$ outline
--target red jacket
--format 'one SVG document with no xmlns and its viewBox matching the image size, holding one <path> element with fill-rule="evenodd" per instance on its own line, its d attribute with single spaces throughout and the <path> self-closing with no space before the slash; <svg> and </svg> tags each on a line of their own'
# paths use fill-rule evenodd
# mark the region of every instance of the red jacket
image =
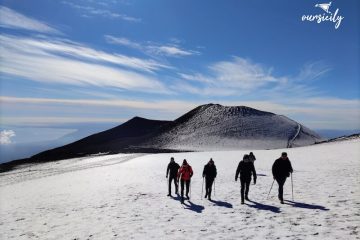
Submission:
<svg viewBox="0 0 360 240">
<path fill-rule="evenodd" d="M 182 165 L 178 171 L 177 178 L 179 179 L 181 175 L 181 180 L 185 180 L 186 181 L 190 180 L 191 176 L 192 178 L 193 172 L 193 171 L 190 165 Z"/>
</svg>

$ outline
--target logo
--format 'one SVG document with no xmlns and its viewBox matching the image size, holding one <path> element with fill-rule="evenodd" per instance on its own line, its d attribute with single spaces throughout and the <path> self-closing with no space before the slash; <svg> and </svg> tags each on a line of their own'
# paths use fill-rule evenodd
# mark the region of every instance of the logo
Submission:
<svg viewBox="0 0 360 240">
<path fill-rule="evenodd" d="M 335 24 L 335 29 L 337 29 L 339 28 L 344 17 L 339 14 L 339 8 L 337 8 L 333 14 L 330 10 L 330 9 L 332 2 L 328 2 L 330 3 L 324 3 L 316 4 L 315 7 L 318 8 L 322 9 L 324 12 L 319 14 L 311 15 L 303 15 L 301 19 L 303 21 L 316 22 L 319 24 L 325 22 L 331 22 Z"/>
</svg>

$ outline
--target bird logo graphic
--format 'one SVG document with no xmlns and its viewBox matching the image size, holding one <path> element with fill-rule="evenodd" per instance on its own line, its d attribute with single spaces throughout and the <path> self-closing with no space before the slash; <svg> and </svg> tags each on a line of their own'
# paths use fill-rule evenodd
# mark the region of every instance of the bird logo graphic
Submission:
<svg viewBox="0 0 360 240">
<path fill-rule="evenodd" d="M 329 10 L 330 7 L 332 2 L 328 2 L 330 3 L 326 3 L 316 4 L 315 7 L 318 7 L 325 11 L 327 13 L 331 13 Z"/>
</svg>

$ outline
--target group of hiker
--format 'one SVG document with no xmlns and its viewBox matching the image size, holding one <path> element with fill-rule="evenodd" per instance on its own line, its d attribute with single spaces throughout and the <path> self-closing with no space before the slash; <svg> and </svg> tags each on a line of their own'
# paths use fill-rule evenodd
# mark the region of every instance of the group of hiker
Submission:
<svg viewBox="0 0 360 240">
<path fill-rule="evenodd" d="M 186 159 L 183 160 L 182 166 L 176 163 L 172 156 L 167 168 L 166 175 L 168 179 L 168 196 L 171 196 L 171 186 L 173 180 L 175 187 L 175 194 L 178 194 L 178 184 L 180 180 L 181 194 L 181 202 L 184 203 L 184 188 L 186 188 L 185 193 L 186 199 L 190 200 L 189 195 L 191 178 L 194 174 L 192 168 L 188 163 Z M 241 204 L 244 204 L 244 200 L 250 201 L 248 195 L 251 181 L 253 176 L 253 183 L 256 184 L 257 176 L 254 163 L 256 159 L 255 155 L 251 151 L 249 154 L 245 154 L 239 163 L 235 175 L 235 182 L 240 176 L 241 190 Z M 287 177 L 289 177 L 293 170 L 291 163 L 286 152 L 283 152 L 280 158 L 276 159 L 272 167 L 272 171 L 273 177 L 279 185 L 278 192 L 278 197 L 282 205 L 284 203 L 283 194 L 283 187 Z M 211 200 L 212 188 L 215 179 L 217 175 L 217 170 L 212 157 L 209 162 L 204 167 L 202 176 L 205 181 L 205 198 Z"/>
</svg>

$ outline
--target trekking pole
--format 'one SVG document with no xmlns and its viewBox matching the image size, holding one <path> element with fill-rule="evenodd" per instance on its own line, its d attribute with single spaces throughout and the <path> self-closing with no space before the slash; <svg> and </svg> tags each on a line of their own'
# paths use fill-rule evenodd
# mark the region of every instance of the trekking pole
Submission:
<svg viewBox="0 0 360 240">
<path fill-rule="evenodd" d="M 170 179 L 166 178 L 167 186 L 167 191 L 169 188 L 169 180 Z"/>
<path fill-rule="evenodd" d="M 203 198 L 203 194 L 204 180 L 204 176 L 203 178 L 202 185 L 201 198 L 202 200 Z"/>
<path fill-rule="evenodd" d="M 273 185 L 275 181 L 275 179 L 274 179 L 271 186 L 270 190 L 267 196 L 267 200 L 269 196 L 272 189 Z"/>
<path fill-rule="evenodd" d="M 292 193 L 292 201 L 294 201 L 294 197 L 293 188 L 293 176 L 291 172 L 291 179 Z"/>
<path fill-rule="evenodd" d="M 241 179 L 239 179 L 239 185 L 240 183 L 239 187 L 240 195 L 241 197 Z"/>
<path fill-rule="evenodd" d="M 215 185 L 216 181 L 215 180 L 217 179 L 214 179 L 214 195 L 216 198 L 216 183 Z"/>
</svg>

